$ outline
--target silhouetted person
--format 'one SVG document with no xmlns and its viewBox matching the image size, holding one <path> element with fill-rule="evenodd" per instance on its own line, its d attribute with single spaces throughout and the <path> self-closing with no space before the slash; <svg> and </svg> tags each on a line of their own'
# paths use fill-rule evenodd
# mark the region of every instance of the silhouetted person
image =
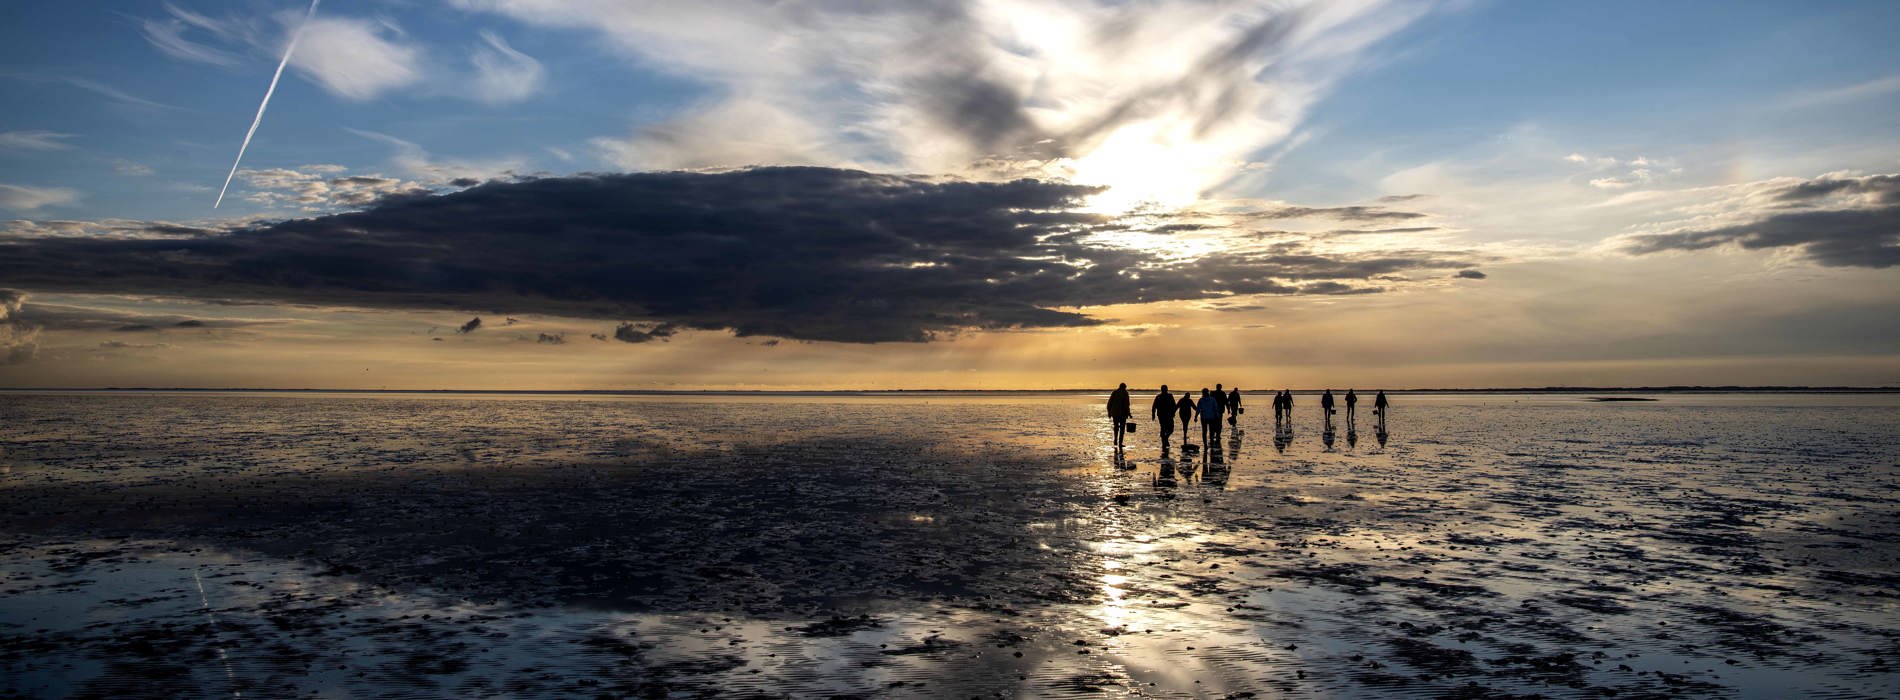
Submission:
<svg viewBox="0 0 1900 700">
<path fill-rule="evenodd" d="M 1213 391 L 1213 396 L 1220 407 L 1223 418 L 1228 409 L 1227 400 L 1227 395 L 1221 384 L 1217 383 Z"/>
<path fill-rule="evenodd" d="M 1387 427 L 1386 423 L 1389 412 L 1389 403 L 1385 393 L 1381 390 L 1376 393 L 1374 402 L 1375 430 L 1382 446 L 1384 445 L 1387 433 Z"/>
<path fill-rule="evenodd" d="M 1327 431 L 1331 431 L 1332 421 L 1331 417 L 1335 411 L 1335 399 L 1330 389 L 1326 389 L 1321 398 L 1321 404 L 1325 427 Z"/>
<path fill-rule="evenodd" d="M 1110 396 L 1107 403 L 1107 413 L 1113 424 L 1114 445 L 1118 448 L 1123 447 L 1125 427 L 1131 414 L 1130 399 L 1124 382 Z"/>
<path fill-rule="evenodd" d="M 1226 405 L 1228 413 L 1228 423 L 1237 427 L 1237 421 L 1241 405 L 1241 394 L 1236 386 L 1228 395 Z"/>
<path fill-rule="evenodd" d="M 1174 431 L 1174 421 L 1176 409 L 1176 404 L 1171 393 L 1166 385 L 1162 385 L 1158 394 L 1153 397 L 1151 408 L 1151 418 L 1159 423 L 1160 441 L 1165 450 Z"/>
<path fill-rule="evenodd" d="M 1221 401 L 1214 397 L 1219 394 L 1213 394 L 1204 388 L 1197 405 L 1203 433 L 1203 444 L 1207 450 L 1215 449 L 1220 436 L 1220 423 L 1224 409 Z"/>
<path fill-rule="evenodd" d="M 1196 408 L 1191 392 L 1185 392 L 1176 405 L 1176 410 L 1178 411 L 1180 424 L 1183 435 L 1183 445 L 1186 446 L 1190 437 L 1186 430 L 1193 421 Z"/>
<path fill-rule="evenodd" d="M 1346 407 L 1349 427 L 1353 425 L 1355 420 L 1357 399 L 1356 393 L 1354 389 L 1349 388 L 1345 395 L 1344 400 Z"/>
<path fill-rule="evenodd" d="M 1294 397 L 1290 389 L 1284 389 L 1284 399 L 1283 410 L 1290 430 L 1293 417 Z"/>
<path fill-rule="evenodd" d="M 1387 398 L 1383 390 L 1379 390 L 1375 396 L 1374 407 L 1374 411 L 1375 415 L 1384 416 L 1389 406 Z"/>
</svg>

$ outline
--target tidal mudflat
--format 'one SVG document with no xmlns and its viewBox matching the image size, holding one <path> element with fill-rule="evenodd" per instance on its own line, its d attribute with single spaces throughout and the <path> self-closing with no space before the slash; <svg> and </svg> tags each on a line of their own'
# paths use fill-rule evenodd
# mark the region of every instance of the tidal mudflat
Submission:
<svg viewBox="0 0 1900 700">
<path fill-rule="evenodd" d="M 1314 400 L 1302 396 L 1291 442 L 1275 441 L 1264 395 L 1217 452 L 1163 454 L 1148 423 L 1116 457 L 1098 396 L 653 397 L 4 393 L 0 407 L 0 696 L 53 697 L 608 697 L 781 696 L 1534 697 L 1889 697 L 1900 681 L 1900 404 L 1895 395 L 1660 395 L 1657 402 L 1593 402 L 1582 396 L 1397 395 L 1389 441 L 1321 442 Z"/>
</svg>

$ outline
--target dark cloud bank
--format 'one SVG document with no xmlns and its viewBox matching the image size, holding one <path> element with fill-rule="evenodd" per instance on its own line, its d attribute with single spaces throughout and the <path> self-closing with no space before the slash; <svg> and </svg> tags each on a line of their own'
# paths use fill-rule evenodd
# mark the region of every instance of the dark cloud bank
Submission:
<svg viewBox="0 0 1900 700">
<path fill-rule="evenodd" d="M 1824 266 L 1882 268 L 1900 265 L 1900 175 L 1875 175 L 1860 177 L 1823 177 L 1783 187 L 1769 195 L 1779 205 L 1768 215 L 1746 224 L 1701 230 L 1683 230 L 1631 237 L 1624 249 L 1638 255 L 1666 251 L 1691 251 L 1733 245 L 1749 250 L 1787 247 L 1798 248 L 1807 259 Z M 1861 197 L 1848 208 L 1816 208 L 1827 205 L 1829 198 L 1842 196 Z"/>
<path fill-rule="evenodd" d="M 824 168 L 759 168 L 716 174 L 678 172 L 590 175 L 488 183 L 455 193 L 394 195 L 360 211 L 165 240 L 36 238 L 0 242 L 0 284 L 28 290 L 143 293 L 401 308 L 472 308 L 644 321 L 620 325 L 612 337 L 633 343 L 664 340 L 682 329 L 730 329 L 739 335 L 850 342 L 921 341 L 957 329 L 1086 326 L 1103 320 L 1059 308 L 1253 294 L 1333 294 L 1378 291 L 1352 283 L 1408 271 L 1467 269 L 1473 256 L 1406 250 L 1346 255 L 1324 254 L 1297 243 L 1168 264 L 1152 254 L 1090 243 L 1087 235 L 1114 223 L 1076 209 L 1092 188 L 1028 180 L 1002 183 L 952 182 Z"/>
</svg>

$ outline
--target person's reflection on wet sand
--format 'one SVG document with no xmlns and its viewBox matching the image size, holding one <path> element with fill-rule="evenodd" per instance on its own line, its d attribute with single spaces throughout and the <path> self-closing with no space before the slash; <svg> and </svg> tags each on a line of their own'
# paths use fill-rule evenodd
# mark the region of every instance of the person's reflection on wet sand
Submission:
<svg viewBox="0 0 1900 700">
<path fill-rule="evenodd" d="M 1226 447 L 1227 455 L 1230 459 L 1238 460 L 1241 443 L 1241 432 L 1237 430 L 1228 438 Z"/>
<path fill-rule="evenodd" d="M 1231 465 L 1216 460 L 1204 469 L 1201 483 L 1206 486 L 1210 486 L 1218 490 L 1224 490 L 1232 470 Z"/>
</svg>

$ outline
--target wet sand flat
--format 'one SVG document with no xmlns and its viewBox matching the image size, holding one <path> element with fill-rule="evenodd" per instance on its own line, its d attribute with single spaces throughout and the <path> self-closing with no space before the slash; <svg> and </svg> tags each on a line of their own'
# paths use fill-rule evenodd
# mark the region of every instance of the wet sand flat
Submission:
<svg viewBox="0 0 1900 700">
<path fill-rule="evenodd" d="M 1843 395 L 1663 396 L 1656 402 L 1592 402 L 1581 396 L 1400 396 L 1383 446 L 1362 415 L 1356 440 L 1322 441 L 1315 400 L 1302 395 L 1290 441 L 1277 441 L 1264 396 L 1217 450 L 1163 453 L 1148 422 L 1116 456 L 1098 396 L 697 397 L 0 394 L 0 697 L 815 697 L 1891 697 L 1900 675 L 1900 397 Z"/>
</svg>

